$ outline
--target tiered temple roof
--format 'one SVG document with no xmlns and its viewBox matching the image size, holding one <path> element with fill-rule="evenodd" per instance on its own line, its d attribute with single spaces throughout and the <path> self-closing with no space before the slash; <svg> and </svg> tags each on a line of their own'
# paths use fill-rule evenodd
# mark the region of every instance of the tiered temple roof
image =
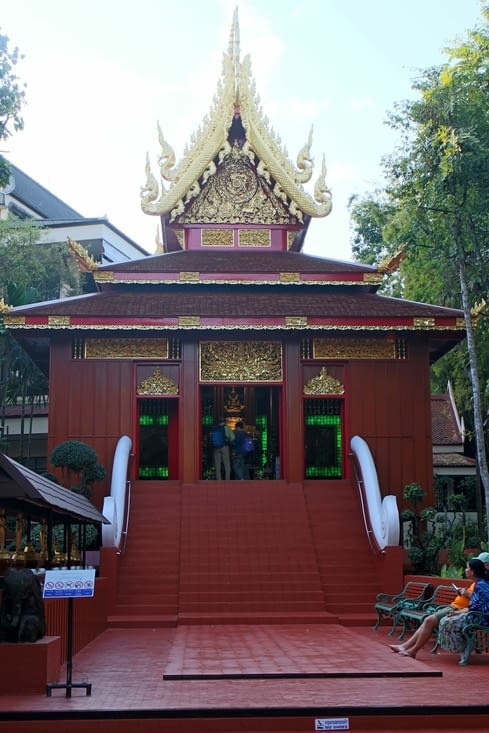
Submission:
<svg viewBox="0 0 489 733">
<path fill-rule="evenodd" d="M 238 20 L 236 12 L 213 109 L 177 165 L 175 155 L 161 133 L 160 184 L 149 170 L 142 203 L 145 212 L 163 217 L 164 253 L 114 265 L 92 268 L 91 276 L 97 291 L 88 295 L 16 308 L 5 316 L 5 326 L 40 344 L 42 333 L 70 330 L 151 331 L 175 330 L 214 331 L 247 330 L 355 333 L 378 331 L 429 334 L 431 359 L 435 359 L 462 339 L 465 321 L 460 310 L 377 295 L 377 291 L 386 276 L 404 255 L 400 250 L 391 262 L 378 267 L 305 255 L 301 250 L 310 217 L 327 215 L 331 209 L 331 196 L 326 186 L 324 162 L 312 198 L 302 187 L 312 176 L 311 141 L 310 137 L 293 167 L 262 112 L 251 76 L 249 59 L 240 60 Z"/>
</svg>

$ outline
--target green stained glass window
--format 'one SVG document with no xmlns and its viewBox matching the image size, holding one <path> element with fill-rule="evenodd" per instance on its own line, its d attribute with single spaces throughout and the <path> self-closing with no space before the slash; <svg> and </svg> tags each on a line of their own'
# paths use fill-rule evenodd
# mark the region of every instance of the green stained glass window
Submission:
<svg viewBox="0 0 489 733">
<path fill-rule="evenodd" d="M 162 399 L 143 399 L 138 401 L 139 443 L 139 459 L 138 478 L 145 480 L 167 480 L 169 475 L 168 462 L 168 427 L 169 421 L 167 401 Z"/>
<path fill-rule="evenodd" d="M 342 478 L 343 472 L 342 400 L 333 399 L 306 399 L 304 403 L 305 468 L 305 477 L 311 479 L 333 479 Z"/>
</svg>

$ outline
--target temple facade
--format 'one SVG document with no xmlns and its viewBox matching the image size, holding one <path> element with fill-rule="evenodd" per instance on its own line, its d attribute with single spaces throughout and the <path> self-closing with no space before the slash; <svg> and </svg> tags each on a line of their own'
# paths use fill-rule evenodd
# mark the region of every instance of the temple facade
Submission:
<svg viewBox="0 0 489 733">
<path fill-rule="evenodd" d="M 144 618 L 178 620 L 231 616 L 323 618 L 333 612 L 341 618 L 370 609 L 373 598 L 390 577 L 396 590 L 402 570 L 400 547 L 373 547 L 362 516 L 350 444 L 355 435 L 366 441 L 374 460 L 382 495 L 393 495 L 401 509 L 403 486 L 418 481 L 431 496 L 433 472 L 429 366 L 464 337 L 463 313 L 456 309 L 382 296 L 376 292 L 397 263 L 390 261 L 379 267 L 305 255 L 302 250 L 310 219 L 329 215 L 332 206 L 323 159 L 309 195 L 305 186 L 314 180 L 310 135 L 292 164 L 262 111 L 247 56 L 242 61 L 236 15 L 213 106 L 179 162 L 161 129 L 157 176 L 147 160 L 142 210 L 161 219 L 163 243 L 157 255 L 101 266 L 87 260 L 96 291 L 83 296 L 16 308 L 5 315 L 5 325 L 50 375 L 49 448 L 67 439 L 83 440 L 94 447 L 102 464 L 110 468 L 121 435 L 132 441 L 126 477 L 132 493 L 124 548 L 114 548 L 111 569 L 118 579 L 108 614 L 109 624 Z M 239 422 L 253 438 L 254 449 L 245 458 L 246 478 L 217 476 L 210 430 L 222 417 L 234 434 Z M 339 600 L 328 591 L 336 583 L 340 556 L 344 571 L 362 575 L 351 596 Z M 94 500 L 101 509 L 110 485 L 110 473 Z"/>
</svg>

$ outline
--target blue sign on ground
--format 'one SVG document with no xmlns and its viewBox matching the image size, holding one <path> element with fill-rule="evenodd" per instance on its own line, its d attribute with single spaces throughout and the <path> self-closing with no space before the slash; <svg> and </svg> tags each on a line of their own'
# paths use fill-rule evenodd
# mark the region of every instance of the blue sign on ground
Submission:
<svg viewBox="0 0 489 733">
<path fill-rule="evenodd" d="M 80 569 L 76 568 L 67 570 L 50 570 L 46 572 L 44 581 L 43 592 L 43 598 L 62 598 L 91 597 L 94 595 L 95 581 L 95 569 Z"/>
</svg>

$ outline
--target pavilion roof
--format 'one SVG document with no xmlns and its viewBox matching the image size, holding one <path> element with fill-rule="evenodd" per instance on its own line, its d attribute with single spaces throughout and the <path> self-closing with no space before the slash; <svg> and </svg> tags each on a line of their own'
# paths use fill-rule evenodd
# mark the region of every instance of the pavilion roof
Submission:
<svg viewBox="0 0 489 733">
<path fill-rule="evenodd" d="M 33 513 L 51 510 L 64 518 L 97 524 L 108 523 L 105 518 L 86 497 L 57 484 L 47 478 L 36 473 L 2 453 L 0 453 L 0 499 L 4 504 L 15 505 L 19 510 L 26 509 Z"/>
</svg>

